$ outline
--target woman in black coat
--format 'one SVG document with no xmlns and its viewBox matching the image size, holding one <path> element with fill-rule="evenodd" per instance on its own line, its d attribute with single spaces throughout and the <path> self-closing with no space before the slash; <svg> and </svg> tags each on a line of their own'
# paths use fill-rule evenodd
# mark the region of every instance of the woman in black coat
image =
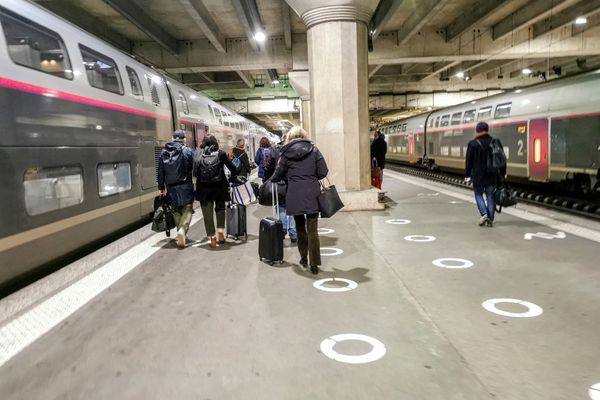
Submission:
<svg viewBox="0 0 600 400">
<path fill-rule="evenodd" d="M 320 193 L 320 179 L 324 179 L 328 173 L 327 165 L 320 151 L 307 139 L 308 135 L 304 130 L 298 127 L 293 127 L 288 134 L 288 143 L 281 148 L 280 157 L 277 167 L 271 181 L 276 182 L 286 179 L 288 183 L 286 198 L 286 207 L 287 215 L 294 216 L 298 238 L 298 249 L 301 257 L 300 263 L 304 268 L 310 263 L 311 272 L 316 275 L 319 271 L 318 267 L 321 263 L 319 238 L 318 233 L 318 218 L 319 212 L 318 197 Z"/>
<path fill-rule="evenodd" d="M 225 203 L 231 201 L 229 190 L 229 183 L 225 174 L 223 164 L 228 168 L 232 175 L 232 179 L 236 177 L 238 171 L 234 164 L 230 161 L 226 153 L 219 149 L 218 141 L 212 134 L 205 137 L 202 148 L 196 154 L 194 158 L 194 174 L 197 179 L 195 194 L 195 198 L 200 202 L 207 236 L 210 236 L 210 244 L 211 248 L 217 248 L 217 239 L 215 236 L 215 226 L 214 222 L 213 209 L 216 214 L 218 239 L 219 243 L 225 243 L 224 229 L 225 225 Z"/>
</svg>

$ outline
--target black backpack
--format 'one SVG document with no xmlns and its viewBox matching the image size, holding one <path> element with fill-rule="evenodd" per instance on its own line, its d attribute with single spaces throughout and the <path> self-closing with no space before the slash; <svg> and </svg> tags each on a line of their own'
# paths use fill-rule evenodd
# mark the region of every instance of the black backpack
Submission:
<svg viewBox="0 0 600 400">
<path fill-rule="evenodd" d="M 222 180 L 222 166 L 219 154 L 219 150 L 206 149 L 200 153 L 200 155 L 195 159 L 198 166 L 198 171 L 197 176 L 200 182 L 205 183 L 214 183 Z"/>
<path fill-rule="evenodd" d="M 487 163 L 486 168 L 488 172 L 498 172 L 507 165 L 507 160 L 500 141 L 496 138 L 492 138 L 488 147 L 487 152 Z M 478 139 L 477 141 L 482 148 L 484 148 L 482 144 Z"/>
<path fill-rule="evenodd" d="M 186 181 L 188 176 L 186 169 L 185 157 L 183 151 L 183 146 L 172 150 L 165 149 L 161 154 L 161 157 L 164 165 L 165 177 L 165 183 L 168 185 L 172 185 L 182 183 Z"/>
</svg>

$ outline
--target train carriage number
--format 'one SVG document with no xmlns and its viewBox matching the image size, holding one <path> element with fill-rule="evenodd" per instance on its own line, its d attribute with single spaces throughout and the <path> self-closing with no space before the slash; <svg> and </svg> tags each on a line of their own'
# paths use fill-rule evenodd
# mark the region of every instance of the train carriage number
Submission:
<svg viewBox="0 0 600 400">
<path fill-rule="evenodd" d="M 524 154 L 523 150 L 524 146 L 524 143 L 522 139 L 521 139 L 517 141 L 518 147 L 518 156 L 523 156 Z"/>
</svg>

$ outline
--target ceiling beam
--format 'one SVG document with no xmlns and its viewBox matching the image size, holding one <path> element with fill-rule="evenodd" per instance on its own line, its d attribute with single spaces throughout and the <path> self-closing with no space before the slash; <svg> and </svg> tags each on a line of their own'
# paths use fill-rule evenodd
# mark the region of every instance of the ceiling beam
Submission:
<svg viewBox="0 0 600 400">
<path fill-rule="evenodd" d="M 263 27 L 255 0 L 232 0 L 232 3 L 238 15 L 240 21 L 244 27 L 249 43 L 253 50 L 258 51 L 264 48 L 253 38 L 257 30 L 263 30 Z"/>
<path fill-rule="evenodd" d="M 285 45 L 287 49 L 291 49 L 292 47 L 291 19 L 291 15 L 290 8 L 284 0 L 281 0 L 282 21 L 284 37 Z"/>
<path fill-rule="evenodd" d="M 463 14 L 448 25 L 445 29 L 445 40 L 448 42 L 459 36 L 482 21 L 483 19 L 492 14 L 510 2 L 510 0 L 486 0 L 477 2 L 475 6 L 467 12 Z"/>
<path fill-rule="evenodd" d="M 178 53 L 178 47 L 176 39 L 164 30 L 160 26 L 144 9 L 131 0 L 103 0 L 125 17 L 138 28 L 172 54 L 177 55 Z"/>
<path fill-rule="evenodd" d="M 600 11 L 600 0 L 586 0 L 584 1 L 564 10 L 558 14 L 537 23 L 533 25 L 533 31 L 532 35 L 534 39 L 545 34 L 570 24 L 574 24 L 575 19 L 578 17 L 584 17 Z"/>
<path fill-rule="evenodd" d="M 369 66 L 369 70 L 368 75 L 369 78 L 373 77 L 377 72 L 383 65 L 371 65 L 373 66 Z"/>
<path fill-rule="evenodd" d="M 71 22 L 87 32 L 110 43 L 120 49 L 129 53 L 132 51 L 132 44 L 128 39 L 105 23 L 99 18 L 92 16 L 84 9 L 70 3 L 51 1 L 36 1 L 42 6 L 54 13 Z"/>
<path fill-rule="evenodd" d="M 548 0 L 534 0 L 506 17 L 492 27 L 492 34 L 493 40 L 497 40 L 505 38 L 514 32 L 536 23 L 550 16 L 555 15 L 564 9 L 575 4 L 582 0 L 569 0 L 557 2 L 554 6 L 549 7 Z"/>
<path fill-rule="evenodd" d="M 441 9 L 450 1 L 448 0 L 423 0 L 415 3 L 415 8 L 412 15 L 406 20 L 398 31 L 398 40 L 402 45 L 407 44 L 409 39 L 422 29 L 429 21 L 433 16 L 438 14 Z"/>
<path fill-rule="evenodd" d="M 381 32 L 387 23 L 403 2 L 405 0 L 380 0 L 380 1 L 372 16 L 369 24 L 369 28 L 371 39 L 374 41 Z"/>
<path fill-rule="evenodd" d="M 458 61 L 434 63 L 433 67 L 433 71 L 428 75 L 421 79 L 422 80 L 426 80 L 432 78 L 445 71 L 457 65 L 462 61 Z"/>
<path fill-rule="evenodd" d="M 250 88 L 252 88 L 254 87 L 254 83 L 250 75 L 244 71 L 238 70 L 236 70 L 237 73 L 245 84 Z"/>
<path fill-rule="evenodd" d="M 490 71 L 494 70 L 514 61 L 512 60 L 486 60 L 485 62 L 478 64 L 480 65 L 475 66 L 469 70 L 471 77 L 473 77 L 484 74 Z"/>
<path fill-rule="evenodd" d="M 203 0 L 178 0 L 180 4 L 184 7 L 188 15 L 196 24 L 215 48 L 218 51 L 224 53 L 226 50 L 225 40 L 223 35 L 204 3 Z"/>
</svg>

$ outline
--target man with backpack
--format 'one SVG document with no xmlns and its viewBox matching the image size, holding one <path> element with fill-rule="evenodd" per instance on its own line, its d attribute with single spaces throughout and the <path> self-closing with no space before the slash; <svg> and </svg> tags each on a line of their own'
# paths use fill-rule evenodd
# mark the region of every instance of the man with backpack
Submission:
<svg viewBox="0 0 600 400">
<path fill-rule="evenodd" d="M 173 208 L 177 231 L 176 241 L 179 248 L 184 248 L 186 241 L 186 235 L 189 228 L 193 212 L 194 191 L 192 178 L 193 164 L 193 151 L 184 144 L 185 134 L 182 130 L 178 130 L 173 133 L 173 141 L 166 144 L 159 157 L 158 170 L 158 179 L 157 181 L 161 197 L 168 195 Z"/>
<path fill-rule="evenodd" d="M 495 203 L 494 196 L 499 180 L 504 178 L 506 174 L 506 157 L 500 140 L 489 135 L 489 125 L 485 122 L 479 122 L 476 127 L 476 133 L 475 138 L 468 143 L 466 158 L 466 183 L 472 181 L 477 206 L 481 217 L 479 221 L 479 226 L 484 226 L 493 227 L 495 212 Z"/>
</svg>

